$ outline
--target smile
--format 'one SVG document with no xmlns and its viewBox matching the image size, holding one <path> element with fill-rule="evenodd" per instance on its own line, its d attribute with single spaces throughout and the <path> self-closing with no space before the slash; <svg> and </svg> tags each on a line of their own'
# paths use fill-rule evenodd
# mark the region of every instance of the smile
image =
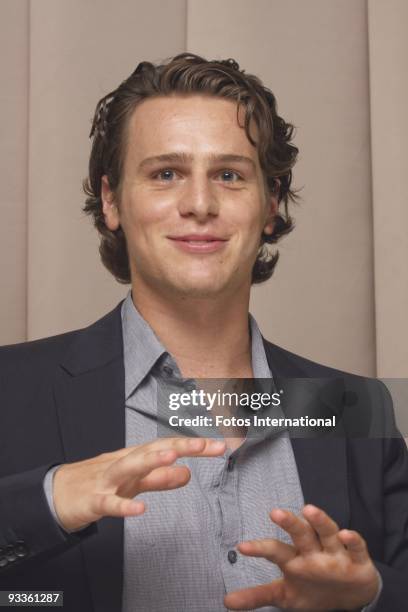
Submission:
<svg viewBox="0 0 408 612">
<path fill-rule="evenodd" d="M 178 248 L 185 252 L 194 253 L 211 253 L 216 252 L 224 248 L 228 240 L 220 237 L 207 235 L 184 235 L 182 236 L 170 236 L 168 237 L 174 244 Z"/>
</svg>

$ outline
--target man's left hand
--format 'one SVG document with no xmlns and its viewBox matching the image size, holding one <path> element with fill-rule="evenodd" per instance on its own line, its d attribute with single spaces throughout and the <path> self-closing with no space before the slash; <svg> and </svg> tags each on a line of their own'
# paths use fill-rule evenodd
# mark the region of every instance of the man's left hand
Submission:
<svg viewBox="0 0 408 612">
<path fill-rule="evenodd" d="M 262 557 L 278 565 L 282 572 L 282 578 L 267 584 L 232 592 L 226 595 L 224 602 L 226 608 L 233 610 L 246 610 L 259 608 L 265 606 L 276 606 L 284 609 L 308 611 L 329 610 L 356 610 L 360 609 L 375 599 L 379 588 L 379 579 L 377 571 L 368 553 L 365 541 L 357 532 L 338 528 L 337 524 L 322 510 L 312 505 L 306 505 L 303 510 L 303 518 L 299 517 L 288 511 L 276 509 L 271 512 L 271 519 L 291 536 L 293 546 L 275 539 L 267 539 L 243 542 L 236 547 L 242 554 L 255 557 Z"/>
</svg>

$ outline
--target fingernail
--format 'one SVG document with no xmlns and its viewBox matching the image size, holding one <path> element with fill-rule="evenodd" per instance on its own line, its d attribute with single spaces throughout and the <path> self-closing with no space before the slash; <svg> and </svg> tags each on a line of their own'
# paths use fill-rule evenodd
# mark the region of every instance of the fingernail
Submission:
<svg viewBox="0 0 408 612">
<path fill-rule="evenodd" d="M 275 508 L 271 513 L 271 514 L 273 513 L 276 520 L 281 520 L 285 518 L 286 516 L 286 514 L 284 510 L 280 508 Z"/>
<path fill-rule="evenodd" d="M 209 444 L 212 449 L 216 450 L 220 450 L 225 447 L 225 442 L 223 441 L 211 440 Z"/>
</svg>

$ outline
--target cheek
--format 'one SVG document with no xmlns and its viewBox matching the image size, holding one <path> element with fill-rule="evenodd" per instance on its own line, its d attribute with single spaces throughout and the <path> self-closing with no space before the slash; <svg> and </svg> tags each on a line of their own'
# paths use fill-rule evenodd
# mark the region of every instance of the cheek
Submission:
<svg viewBox="0 0 408 612">
<path fill-rule="evenodd" d="M 137 198 L 134 197 L 126 202 L 122 219 L 125 230 L 127 228 L 134 233 L 143 234 L 147 233 L 153 228 L 159 227 L 169 217 L 169 203 L 163 198 L 153 198 L 147 194 L 139 193 Z"/>
<path fill-rule="evenodd" d="M 248 203 L 241 208 L 241 214 L 233 220 L 233 224 L 236 230 L 241 237 L 248 245 L 253 244 L 258 244 L 264 225 L 264 220 L 263 209 L 260 202 L 259 206 L 254 206 L 254 202 Z"/>
</svg>

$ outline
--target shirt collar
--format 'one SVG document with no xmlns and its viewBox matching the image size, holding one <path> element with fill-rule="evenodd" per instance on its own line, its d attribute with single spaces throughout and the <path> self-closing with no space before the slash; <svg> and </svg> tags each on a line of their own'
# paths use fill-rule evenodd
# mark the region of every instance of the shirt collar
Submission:
<svg viewBox="0 0 408 612">
<path fill-rule="evenodd" d="M 252 366 L 254 378 L 269 378 L 273 375 L 270 370 L 266 355 L 262 336 L 256 321 L 253 316 L 249 313 L 249 321 L 251 336 L 251 344 Z"/>
<path fill-rule="evenodd" d="M 125 381 L 125 394 L 127 399 L 140 384 L 149 373 L 160 357 L 164 354 L 166 354 L 166 350 L 157 337 L 150 326 L 143 318 L 136 308 L 132 299 L 130 290 L 122 305 L 121 311 L 124 349 Z"/>
<path fill-rule="evenodd" d="M 155 334 L 150 326 L 143 318 L 134 305 L 130 290 L 122 305 L 121 313 L 122 319 L 124 350 L 125 378 L 125 388 L 126 400 L 130 396 L 148 374 L 160 358 L 168 353 Z M 251 336 L 251 345 L 253 373 L 255 378 L 270 378 L 271 374 L 265 352 L 262 335 L 253 316 L 249 313 L 249 321 Z"/>
</svg>

